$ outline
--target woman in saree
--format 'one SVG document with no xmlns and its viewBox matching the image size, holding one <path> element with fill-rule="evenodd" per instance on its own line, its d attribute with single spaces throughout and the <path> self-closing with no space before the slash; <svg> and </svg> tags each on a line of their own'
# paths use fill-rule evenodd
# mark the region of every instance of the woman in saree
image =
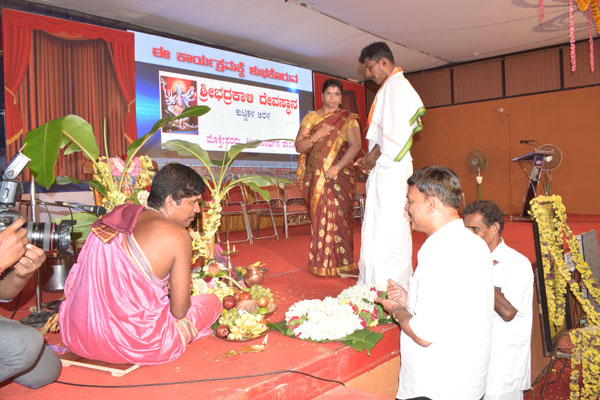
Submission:
<svg viewBox="0 0 600 400">
<path fill-rule="evenodd" d="M 301 183 L 312 221 L 312 235 L 309 249 L 308 270 L 313 274 L 320 276 L 336 276 L 343 272 L 356 270 L 353 252 L 353 207 L 355 187 L 355 174 L 353 161 L 361 146 L 358 116 L 340 108 L 343 88 L 341 82 L 335 79 L 327 79 L 323 85 L 323 107 L 317 110 L 309 112 L 302 120 L 295 142 L 296 150 L 301 153 L 298 168 L 298 178 Z"/>
</svg>

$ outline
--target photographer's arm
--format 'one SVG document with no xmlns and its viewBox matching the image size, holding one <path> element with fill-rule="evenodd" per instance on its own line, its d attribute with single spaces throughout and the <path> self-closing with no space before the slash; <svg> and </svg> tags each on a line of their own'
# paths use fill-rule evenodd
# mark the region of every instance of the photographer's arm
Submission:
<svg viewBox="0 0 600 400">
<path fill-rule="evenodd" d="M 27 244 L 24 256 L 14 265 L 14 269 L 7 274 L 0 282 L 0 299 L 11 299 L 14 297 L 21 291 L 35 271 L 37 269 L 42 265 L 46 258 L 45 252 L 41 249 L 31 244 Z"/>
</svg>

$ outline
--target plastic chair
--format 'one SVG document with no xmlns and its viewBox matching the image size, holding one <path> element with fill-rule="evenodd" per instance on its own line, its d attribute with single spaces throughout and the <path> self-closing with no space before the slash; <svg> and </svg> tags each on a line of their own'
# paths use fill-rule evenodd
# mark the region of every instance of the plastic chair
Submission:
<svg viewBox="0 0 600 400">
<path fill-rule="evenodd" d="M 356 181 L 355 186 L 355 195 L 353 207 L 353 217 L 356 219 L 360 219 L 364 216 L 366 196 L 366 181 Z"/>
<path fill-rule="evenodd" d="M 277 184 L 275 184 L 260 188 L 268 191 L 271 199 L 270 201 L 263 199 L 258 192 L 252 191 L 254 200 L 252 202 L 247 196 L 246 210 L 250 218 L 251 232 L 254 222 L 256 222 L 255 229 L 255 234 L 252 235 L 253 239 L 261 239 L 274 237 L 279 238 L 273 212 L 271 205 L 272 200 L 275 204 L 279 199 L 281 201 Z M 273 229 L 273 235 L 259 236 L 260 222 L 262 217 L 270 217 Z"/>
<path fill-rule="evenodd" d="M 247 241 L 251 244 L 253 243 L 253 239 L 246 207 L 246 202 L 243 188 L 239 185 L 235 185 L 228 191 L 226 202 L 222 207 L 221 215 L 225 218 L 226 232 L 226 241 L 229 243 L 234 243 Z M 233 241 L 229 241 L 229 236 L 230 218 L 233 216 L 242 216 L 243 221 L 246 233 L 246 239 Z M 217 232 L 217 239 L 220 244 L 221 242 L 220 235 Z"/>
<path fill-rule="evenodd" d="M 311 224 L 311 233 L 312 231 L 312 227 L 309 210 L 300 188 L 297 184 L 286 183 L 283 189 L 284 197 L 283 201 L 277 202 L 273 202 L 271 206 L 273 215 L 283 217 L 284 227 L 284 231 L 286 239 L 289 237 L 289 227 L 293 226 Z"/>
</svg>

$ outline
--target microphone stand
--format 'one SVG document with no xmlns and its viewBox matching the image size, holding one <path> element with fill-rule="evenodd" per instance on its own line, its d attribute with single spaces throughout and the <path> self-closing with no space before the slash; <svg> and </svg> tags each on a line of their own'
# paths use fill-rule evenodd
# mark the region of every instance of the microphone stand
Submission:
<svg viewBox="0 0 600 400">
<path fill-rule="evenodd" d="M 40 328 L 44 326 L 53 313 L 47 310 L 43 310 L 42 305 L 42 299 L 41 280 L 39 268 L 34 271 L 34 272 L 36 303 L 35 309 L 32 309 L 30 315 L 20 320 L 20 323 L 37 328 Z M 32 221 L 34 224 L 36 221 L 36 211 L 35 184 L 35 179 L 32 174 L 31 179 L 30 195 L 31 199 Z"/>
</svg>

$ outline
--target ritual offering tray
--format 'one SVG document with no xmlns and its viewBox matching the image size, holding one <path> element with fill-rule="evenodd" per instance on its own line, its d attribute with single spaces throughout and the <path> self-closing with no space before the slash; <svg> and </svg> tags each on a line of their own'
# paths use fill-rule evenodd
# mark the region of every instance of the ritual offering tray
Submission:
<svg viewBox="0 0 600 400">
<path fill-rule="evenodd" d="M 265 288 L 260 285 L 255 285 L 249 288 L 240 288 L 231 294 L 227 295 L 222 298 L 223 306 L 223 310 L 217 324 L 215 331 L 217 337 L 231 341 L 243 341 L 255 339 L 264 335 L 270 330 L 267 326 L 266 317 L 274 312 L 277 308 L 270 290 Z"/>
<path fill-rule="evenodd" d="M 257 339 L 265 336 L 269 333 L 271 329 L 267 328 L 264 332 L 253 336 L 251 335 L 247 336 L 243 336 L 239 338 L 233 339 L 231 339 L 227 337 L 222 337 L 216 336 L 219 338 L 223 340 L 234 342 L 243 342 Z"/>
<path fill-rule="evenodd" d="M 269 329 L 263 315 L 252 313 L 242 309 L 232 308 L 228 310 L 224 309 L 219 319 L 215 332 L 216 336 L 231 341 L 244 341 L 254 339 L 267 333 Z"/>
<path fill-rule="evenodd" d="M 233 269 L 229 267 L 225 270 L 223 266 L 215 262 L 210 262 L 203 268 L 192 273 L 192 295 L 212 293 L 218 296 L 223 305 L 223 310 L 218 320 L 213 326 L 216 336 L 222 339 L 232 341 L 244 341 L 256 339 L 267 334 L 268 330 L 266 318 L 277 309 L 271 290 L 260 285 L 264 279 L 262 265 L 259 261 L 249 266 L 244 270 L 245 274 L 242 283 L 232 276 Z"/>
<path fill-rule="evenodd" d="M 266 318 L 272 315 L 278 308 L 276 304 L 273 304 L 273 309 L 269 311 L 264 314 L 263 314 L 265 318 Z M 269 310 L 269 308 L 266 309 Z"/>
</svg>

